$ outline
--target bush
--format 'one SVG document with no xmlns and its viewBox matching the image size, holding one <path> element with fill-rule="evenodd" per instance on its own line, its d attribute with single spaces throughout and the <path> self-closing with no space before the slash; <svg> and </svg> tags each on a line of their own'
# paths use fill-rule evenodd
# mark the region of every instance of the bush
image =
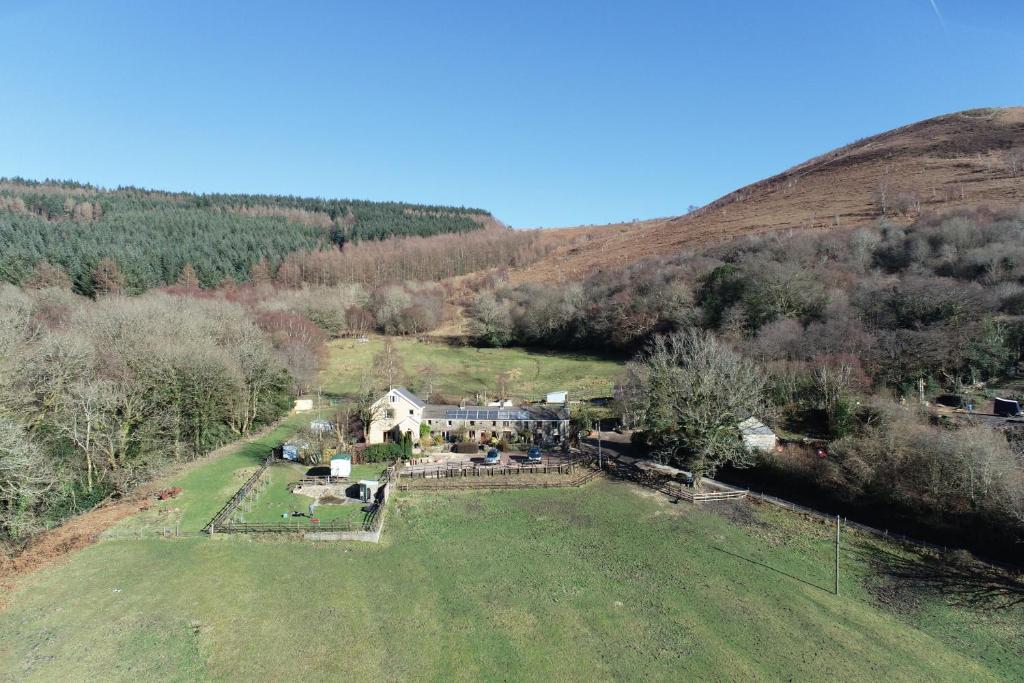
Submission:
<svg viewBox="0 0 1024 683">
<path fill-rule="evenodd" d="M 403 458 L 405 454 L 403 447 L 399 444 L 388 443 L 386 444 L 375 444 L 369 445 L 362 451 L 362 460 L 369 463 L 380 462 L 389 462 Z"/>
<path fill-rule="evenodd" d="M 461 442 L 454 445 L 454 452 L 463 454 L 476 453 L 479 449 L 478 445 L 474 442 Z"/>
</svg>

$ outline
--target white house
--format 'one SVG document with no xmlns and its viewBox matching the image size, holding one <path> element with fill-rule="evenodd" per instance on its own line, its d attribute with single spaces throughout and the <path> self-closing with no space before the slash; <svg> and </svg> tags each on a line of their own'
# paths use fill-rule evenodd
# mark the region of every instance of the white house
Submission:
<svg viewBox="0 0 1024 683">
<path fill-rule="evenodd" d="M 395 387 L 371 405 L 372 420 L 367 431 L 367 442 L 371 444 L 383 443 L 387 441 L 399 442 L 403 433 L 410 433 L 414 441 L 419 440 L 419 429 L 426 404 L 404 387 Z"/>
<path fill-rule="evenodd" d="M 509 405 L 483 406 L 428 405 L 404 387 L 395 387 L 371 405 L 372 420 L 367 431 L 367 443 L 399 442 L 403 433 L 410 433 L 414 442 L 419 440 L 421 424 L 426 424 L 434 438 L 449 440 L 459 437 L 481 442 L 494 438 L 511 439 L 515 436 L 536 442 L 558 442 L 567 437 L 569 429 L 569 415 L 564 405 L 551 406 L 534 404 L 517 408 Z"/>
</svg>

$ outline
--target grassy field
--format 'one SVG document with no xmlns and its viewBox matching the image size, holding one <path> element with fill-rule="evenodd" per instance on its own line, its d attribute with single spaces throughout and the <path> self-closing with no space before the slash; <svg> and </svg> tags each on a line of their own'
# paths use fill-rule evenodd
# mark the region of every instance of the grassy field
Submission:
<svg viewBox="0 0 1024 683">
<path fill-rule="evenodd" d="M 233 537 L 103 542 L 22 581 L 0 618 L 0 680 L 336 680 L 342 671 L 391 680 L 560 680 L 629 679 L 954 681 L 1019 680 L 1024 674 L 1024 616 L 1020 608 L 954 607 L 946 597 L 898 583 L 877 565 L 915 561 L 915 557 L 850 533 L 843 553 L 842 597 L 832 595 L 830 529 L 788 514 L 744 505 L 718 513 L 672 503 L 628 484 L 598 480 L 580 489 L 444 494 L 403 494 L 389 517 L 382 545 Z M 234 476 L 219 463 L 209 464 L 211 490 Z"/>
<path fill-rule="evenodd" d="M 486 349 L 448 345 L 436 342 L 419 342 L 414 339 L 393 338 L 404 368 L 403 383 L 426 397 L 427 381 L 423 368 L 431 368 L 433 390 L 454 401 L 464 397 L 471 399 L 477 392 L 492 396 L 496 389 L 498 375 L 514 370 L 516 378 L 509 383 L 510 394 L 516 399 L 540 400 L 547 391 L 567 390 L 572 398 L 588 398 L 612 395 L 615 379 L 622 370 L 621 362 L 583 354 L 557 354 L 518 348 Z M 349 339 L 332 341 L 328 366 L 322 376 L 323 390 L 333 394 L 351 394 L 357 392 L 372 363 L 373 356 L 382 349 L 383 338 L 371 338 L 369 342 L 359 343 Z"/>
<path fill-rule="evenodd" d="M 489 492 L 401 493 L 392 501 L 381 544 L 304 542 L 291 538 L 224 535 L 208 538 L 105 540 L 23 579 L 4 595 L 8 607 L 0 613 L 0 680 L 195 681 L 337 680 L 345 675 L 392 680 L 647 680 L 952 681 L 1021 680 L 1024 676 L 1024 607 L 1009 605 L 1024 589 L 979 570 L 951 571 L 931 560 L 852 532 L 843 539 L 841 596 L 832 595 L 832 529 L 776 509 L 741 503 L 701 509 L 628 484 L 598 479 L 581 488 Z M 292 417 L 277 430 L 195 466 L 166 484 L 183 487 L 182 494 L 123 523 L 151 526 L 173 515 L 185 530 L 199 530 L 251 474 L 270 448 L 287 438 L 309 415 Z M 274 466 L 274 485 L 257 504 L 270 520 L 291 503 L 285 484 L 302 469 Z M 457 369 L 461 357 L 476 351 L 399 342 L 409 368 L 414 348 Z M 330 370 L 340 393 L 355 377 L 338 369 L 354 361 L 338 346 Z M 553 360 L 545 367 L 603 367 L 610 381 L 615 364 L 592 360 Z M 494 352 L 503 362 L 533 357 L 528 351 Z M 365 465 L 352 476 L 376 475 L 380 465 Z M 358 351 L 367 363 L 374 344 Z"/>
</svg>

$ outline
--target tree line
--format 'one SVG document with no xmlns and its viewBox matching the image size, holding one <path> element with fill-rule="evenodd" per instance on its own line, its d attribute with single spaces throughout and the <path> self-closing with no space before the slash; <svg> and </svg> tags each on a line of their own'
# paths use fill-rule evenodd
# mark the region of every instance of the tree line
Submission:
<svg viewBox="0 0 1024 683">
<path fill-rule="evenodd" d="M 16 179 L 0 179 L 0 279 L 19 284 L 29 280 L 40 262 L 64 272 L 77 292 L 91 296 L 103 292 L 102 273 L 116 268 L 125 290 L 132 293 L 175 283 L 187 265 L 192 268 L 202 286 L 211 288 L 225 281 L 245 282 L 255 264 L 265 261 L 276 270 L 292 252 L 332 253 L 347 245 L 396 237 L 420 237 L 453 233 L 470 233 L 498 225 L 489 213 L 476 209 L 380 202 L 257 195 L 167 193 L 134 188 L 102 189 L 69 181 L 34 182 Z"/>
<path fill-rule="evenodd" d="M 195 458 L 277 419 L 289 408 L 296 383 L 317 362 L 324 336 L 314 325 L 296 315 L 267 315 L 221 297 L 155 292 L 136 297 L 106 296 L 94 300 L 60 289 L 23 290 L 2 284 L 0 300 L 0 549 L 16 548 L 42 526 L 88 508 L 109 495 L 123 492 L 169 463 Z"/>
</svg>

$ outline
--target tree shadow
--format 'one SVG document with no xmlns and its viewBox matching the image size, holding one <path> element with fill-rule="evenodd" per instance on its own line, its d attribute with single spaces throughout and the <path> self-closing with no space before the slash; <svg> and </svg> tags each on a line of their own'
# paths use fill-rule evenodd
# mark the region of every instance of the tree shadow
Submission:
<svg viewBox="0 0 1024 683">
<path fill-rule="evenodd" d="M 1008 609 L 1024 605 L 1024 573 L 983 563 L 964 553 L 943 556 L 926 549 L 907 549 L 903 555 L 872 544 L 855 551 L 864 557 L 872 568 L 881 576 L 901 582 L 907 587 L 931 597 L 937 597 L 957 606 L 992 609 Z"/>
<path fill-rule="evenodd" d="M 818 585 L 783 571 L 764 563 L 735 553 L 713 545 L 710 548 L 735 558 L 743 560 L 752 564 L 769 570 L 786 577 L 827 593 L 832 594 L 832 590 Z"/>
</svg>

